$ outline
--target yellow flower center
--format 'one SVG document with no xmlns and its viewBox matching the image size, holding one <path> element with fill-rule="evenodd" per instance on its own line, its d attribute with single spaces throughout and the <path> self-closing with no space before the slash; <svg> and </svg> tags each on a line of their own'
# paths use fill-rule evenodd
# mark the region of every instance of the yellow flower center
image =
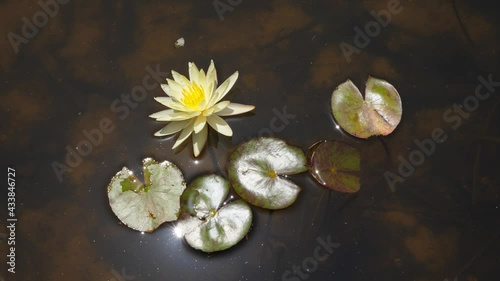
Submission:
<svg viewBox="0 0 500 281">
<path fill-rule="evenodd" d="M 198 110 L 199 105 L 203 101 L 205 97 L 203 88 L 199 85 L 194 82 L 192 82 L 192 84 L 183 88 L 183 96 L 181 100 L 182 103 L 186 106 L 194 110 Z"/>
<path fill-rule="evenodd" d="M 276 171 L 272 170 L 268 172 L 268 176 L 273 179 L 277 177 Z"/>
</svg>

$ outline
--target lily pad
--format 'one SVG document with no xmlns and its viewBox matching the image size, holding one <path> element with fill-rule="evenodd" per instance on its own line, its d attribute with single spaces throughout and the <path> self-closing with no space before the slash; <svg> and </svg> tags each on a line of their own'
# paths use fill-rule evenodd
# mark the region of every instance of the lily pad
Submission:
<svg viewBox="0 0 500 281">
<path fill-rule="evenodd" d="M 302 149 L 299 147 L 288 145 L 285 141 L 275 138 L 263 137 L 265 138 L 256 138 L 240 145 L 231 155 L 228 172 L 231 184 L 240 197 L 246 201 L 256 206 L 268 209 L 282 209 L 291 205 L 296 199 L 300 191 L 300 187 L 293 182 L 287 179 L 287 175 L 296 174 L 307 170 L 306 163 L 306 158 Z"/>
<path fill-rule="evenodd" d="M 229 193 L 230 186 L 228 181 L 223 177 L 216 175 L 206 175 L 198 178 L 192 181 L 184 192 L 181 197 L 181 208 L 186 212 L 201 219 L 206 217 L 219 209 L 220 206 Z"/>
<path fill-rule="evenodd" d="M 322 141 L 313 145 L 308 152 L 308 167 L 310 172 L 319 183 L 329 188 L 340 192 L 353 193 L 359 191 L 360 187 L 360 155 L 357 149 L 343 142 L 335 141 Z"/>
<path fill-rule="evenodd" d="M 194 248 L 206 252 L 212 252 L 224 250 L 238 243 L 246 235 L 250 228 L 252 221 L 252 213 L 248 204 L 241 200 L 237 200 L 226 204 L 223 201 L 227 196 L 229 189 L 229 182 L 224 178 L 217 175 L 203 176 L 193 181 L 187 188 L 182 197 L 182 208 L 193 215 L 187 219 L 179 222 L 176 228 L 184 237 L 187 243 Z"/>
<path fill-rule="evenodd" d="M 336 121 L 345 131 L 354 136 L 361 138 L 366 138 L 376 135 L 387 135 L 393 132 L 401 120 L 402 112 L 402 106 L 401 99 L 396 89 L 388 82 L 377 78 L 369 77 L 366 84 L 365 97 L 364 99 L 358 88 L 349 80 L 338 86 L 331 96 L 331 109 Z"/>
<path fill-rule="evenodd" d="M 143 159 L 144 185 L 126 166 L 113 177 L 108 187 L 108 193 L 109 203 L 114 213 L 124 224 L 133 229 L 140 231 L 151 232 L 164 222 L 177 220 L 180 210 L 180 198 L 182 193 L 186 187 L 182 173 L 177 166 L 170 162 L 166 161 L 160 163 L 150 158 Z"/>
</svg>

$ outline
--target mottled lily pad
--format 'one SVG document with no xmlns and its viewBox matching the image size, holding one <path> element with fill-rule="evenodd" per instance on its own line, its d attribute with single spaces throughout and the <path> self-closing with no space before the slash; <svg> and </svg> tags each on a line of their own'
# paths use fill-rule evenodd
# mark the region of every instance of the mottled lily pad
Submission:
<svg viewBox="0 0 500 281">
<path fill-rule="evenodd" d="M 231 155 L 228 172 L 231 184 L 240 197 L 252 204 L 256 206 L 268 209 L 281 209 L 290 206 L 296 199 L 300 191 L 300 187 L 293 182 L 287 179 L 286 176 L 306 171 L 306 158 L 302 149 L 299 147 L 288 145 L 285 141 L 274 138 L 256 138 L 240 145 Z"/>
<path fill-rule="evenodd" d="M 329 188 L 340 192 L 353 193 L 359 191 L 360 187 L 360 155 L 357 149 L 343 142 L 335 141 L 322 141 L 313 145 L 308 152 L 308 167 L 310 172 L 319 183 Z"/>
<path fill-rule="evenodd" d="M 150 158 L 143 159 L 144 185 L 126 166 L 113 177 L 108 187 L 108 193 L 109 203 L 114 213 L 124 224 L 133 229 L 140 231 L 151 232 L 164 222 L 177 220 L 180 210 L 180 198 L 182 193 L 186 187 L 182 173 L 173 163 L 166 161 L 160 163 Z"/>
<path fill-rule="evenodd" d="M 252 213 L 248 204 L 241 200 L 237 200 L 226 204 L 223 201 L 227 196 L 229 189 L 229 182 L 223 177 L 216 175 L 207 175 L 194 180 L 187 188 L 182 197 L 182 209 L 188 212 L 193 216 L 179 222 L 176 227 L 176 231 L 184 236 L 187 243 L 194 248 L 206 252 L 210 252 L 221 251 L 231 247 L 239 242 L 246 235 L 250 228 L 252 221 Z"/>
<path fill-rule="evenodd" d="M 338 86 L 331 96 L 331 109 L 336 121 L 345 131 L 354 136 L 361 138 L 366 138 L 376 135 L 387 135 L 393 132 L 401 120 L 402 112 L 402 105 L 400 97 L 396 89 L 388 82 L 377 78 L 369 77 L 366 84 L 365 97 L 364 99 L 358 88 L 349 80 Z"/>
<path fill-rule="evenodd" d="M 206 175 L 198 178 L 192 181 L 184 192 L 181 197 L 181 204 L 182 210 L 192 215 L 200 218 L 204 218 L 211 214 L 219 209 L 221 204 L 223 203 L 229 192 L 230 186 L 228 181 L 223 177 L 216 175 Z"/>
</svg>

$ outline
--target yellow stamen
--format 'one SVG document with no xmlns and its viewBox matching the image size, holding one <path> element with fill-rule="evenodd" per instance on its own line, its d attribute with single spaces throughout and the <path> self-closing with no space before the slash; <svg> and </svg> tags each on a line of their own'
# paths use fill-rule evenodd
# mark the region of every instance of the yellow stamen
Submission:
<svg viewBox="0 0 500 281">
<path fill-rule="evenodd" d="M 277 177 L 276 171 L 272 170 L 268 172 L 268 176 L 271 178 L 273 178 L 273 179 Z"/>
<path fill-rule="evenodd" d="M 192 83 L 192 84 L 183 88 L 183 97 L 181 101 L 184 105 L 194 110 L 198 110 L 199 105 L 204 99 L 204 91 L 202 87 L 197 84 L 193 82 Z"/>
</svg>

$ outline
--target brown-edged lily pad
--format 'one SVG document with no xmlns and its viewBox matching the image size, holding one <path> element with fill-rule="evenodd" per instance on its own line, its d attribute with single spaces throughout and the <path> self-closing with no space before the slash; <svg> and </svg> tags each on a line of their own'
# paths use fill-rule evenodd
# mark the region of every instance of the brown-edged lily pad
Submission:
<svg viewBox="0 0 500 281">
<path fill-rule="evenodd" d="M 322 141 L 313 145 L 308 152 L 308 167 L 310 172 L 319 183 L 329 188 L 340 192 L 353 193 L 359 191 L 360 187 L 360 156 L 357 149 L 343 142 L 335 141 Z"/>
<path fill-rule="evenodd" d="M 306 158 L 302 149 L 299 147 L 289 145 L 284 141 L 276 138 L 265 137 L 253 139 L 240 145 L 231 155 L 228 172 L 231 184 L 240 197 L 246 201 L 256 206 L 268 209 L 282 209 L 287 207 L 295 201 L 300 191 L 300 187 L 293 182 L 286 178 L 286 176 L 306 171 Z"/>
<path fill-rule="evenodd" d="M 151 232 L 164 222 L 177 220 L 180 210 L 180 197 L 186 186 L 182 173 L 173 163 L 166 161 L 160 163 L 150 158 L 143 159 L 144 177 L 145 181 L 144 185 L 126 166 L 113 177 L 108 187 L 108 193 L 109 203 L 114 213 L 124 224 L 133 229 L 140 231 Z"/>
<path fill-rule="evenodd" d="M 196 179 L 188 186 L 181 199 L 182 209 L 192 215 L 188 218 L 180 221 L 176 227 L 176 232 L 183 236 L 188 244 L 194 248 L 206 252 L 212 252 L 224 250 L 238 243 L 246 235 L 250 228 L 252 221 L 252 213 L 248 204 L 241 200 L 236 200 L 225 205 L 224 201 L 229 191 L 229 182 L 224 178 L 218 175 L 206 175 Z"/>
<path fill-rule="evenodd" d="M 402 106 L 401 99 L 396 89 L 388 82 L 377 78 L 369 77 L 366 84 L 365 95 L 364 99 L 358 88 L 349 80 L 338 86 L 333 93 L 331 99 L 331 109 L 336 121 L 347 133 L 360 138 L 366 138 L 376 135 L 387 135 L 393 132 L 401 120 L 402 112 Z"/>
</svg>

